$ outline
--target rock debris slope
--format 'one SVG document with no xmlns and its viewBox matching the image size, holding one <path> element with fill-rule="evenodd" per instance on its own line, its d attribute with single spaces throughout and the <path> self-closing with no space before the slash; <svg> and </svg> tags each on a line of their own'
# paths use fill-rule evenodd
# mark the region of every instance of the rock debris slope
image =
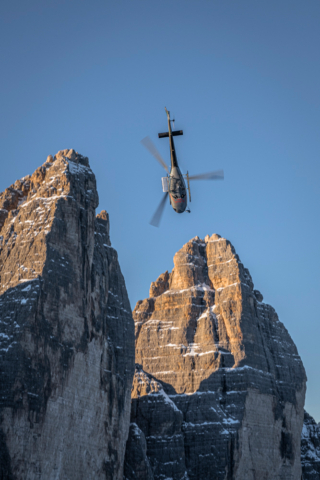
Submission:
<svg viewBox="0 0 320 480">
<path fill-rule="evenodd" d="M 0 478 L 8 480 L 55 479 L 122 479 L 125 446 L 128 434 L 130 410 L 130 394 L 134 368 L 134 325 L 124 280 L 119 265 L 116 252 L 111 246 L 109 235 L 109 219 L 105 210 L 95 217 L 98 200 L 95 177 L 86 158 L 71 150 L 65 150 L 52 157 L 32 174 L 18 181 L 0 195 L 0 464 Z"/>
<path fill-rule="evenodd" d="M 216 235 L 202 239 L 196 237 L 187 243 L 174 257 L 174 267 L 171 273 L 165 272 L 151 285 L 149 298 L 138 302 L 133 313 L 135 324 L 137 366 L 132 394 L 131 421 L 139 431 L 141 458 L 143 453 L 142 444 L 146 443 L 146 457 L 142 463 L 149 463 L 155 480 L 173 479 L 178 480 L 234 479 L 241 480 L 301 480 L 300 437 L 303 423 L 306 377 L 303 365 L 291 337 L 271 306 L 264 303 L 262 295 L 254 286 L 249 271 L 244 267 L 230 242 Z M 152 478 L 145 468 L 135 478 L 144 480 Z M 135 439 L 130 435 L 131 459 Z M 136 466 L 127 455 L 126 460 L 133 470 Z"/>
<path fill-rule="evenodd" d="M 304 423 L 302 431 L 301 440 L 301 459 L 303 476 L 303 480 L 320 480 L 320 424 L 317 424 L 313 418 L 306 412 L 304 414 Z"/>
</svg>

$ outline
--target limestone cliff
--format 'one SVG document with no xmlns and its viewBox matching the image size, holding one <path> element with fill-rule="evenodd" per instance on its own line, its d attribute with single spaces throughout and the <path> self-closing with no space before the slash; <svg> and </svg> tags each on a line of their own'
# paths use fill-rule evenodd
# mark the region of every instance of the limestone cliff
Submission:
<svg viewBox="0 0 320 480">
<path fill-rule="evenodd" d="M 153 377 L 145 373 L 139 364 L 136 368 L 132 389 L 131 429 L 128 442 L 131 449 L 126 454 L 125 476 L 126 480 L 135 480 L 142 479 L 147 480 L 171 478 L 187 479 L 186 472 L 184 445 L 182 430 L 183 417 L 182 413 L 166 393 L 161 384 Z M 139 456 L 135 447 L 136 442 L 139 448 L 141 437 L 146 445 L 144 455 Z M 140 430 L 138 442 L 134 438 L 137 434 L 137 429 Z M 149 469 L 144 468 L 149 464 Z"/>
<path fill-rule="evenodd" d="M 25 177 L 0 194 L 0 452 L 0 478 L 8 480 L 99 479 L 122 479 L 125 447 L 129 428 L 130 394 L 134 368 L 134 329 L 128 296 L 116 253 L 110 244 L 108 215 L 104 211 L 96 217 L 95 212 L 98 202 L 95 177 L 86 158 L 71 150 L 64 150 L 51 157 L 30 176 Z"/>
<path fill-rule="evenodd" d="M 304 423 L 302 431 L 301 440 L 301 459 L 303 476 L 303 480 L 320 480 L 320 424 L 317 424 L 313 418 L 305 411 L 304 418 Z"/>
<path fill-rule="evenodd" d="M 202 240 L 196 237 L 187 243 L 174 257 L 174 267 L 171 273 L 162 274 L 151 286 L 149 298 L 138 302 L 133 313 L 136 335 L 136 360 L 140 366 L 136 371 L 132 396 L 132 409 L 131 420 L 145 437 L 147 458 L 155 480 L 172 479 L 205 480 L 209 479 L 224 480 L 230 479 L 245 480 L 301 480 L 300 446 L 306 381 L 305 372 L 296 348 L 289 334 L 272 307 L 263 302 L 263 296 L 254 286 L 249 271 L 244 267 L 230 242 L 215 234 Z M 144 471 L 135 477 L 140 480 L 150 479 Z M 134 387 L 139 382 L 142 388 Z M 131 436 L 131 451 L 134 442 Z"/>
</svg>

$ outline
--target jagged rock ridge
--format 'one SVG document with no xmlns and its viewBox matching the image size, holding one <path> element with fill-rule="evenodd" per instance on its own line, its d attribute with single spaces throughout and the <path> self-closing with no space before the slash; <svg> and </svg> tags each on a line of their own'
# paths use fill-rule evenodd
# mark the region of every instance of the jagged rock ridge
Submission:
<svg viewBox="0 0 320 480">
<path fill-rule="evenodd" d="M 177 410 L 174 416 L 167 402 L 161 402 L 152 389 L 133 388 L 131 421 L 137 425 L 146 441 L 146 455 L 155 480 L 174 479 L 204 480 L 208 479 L 269 480 L 301 479 L 300 444 L 306 381 L 305 371 L 293 341 L 272 307 L 264 303 L 262 294 L 254 288 L 249 271 L 244 267 L 230 242 L 217 235 L 213 235 L 202 240 L 196 237 L 186 244 L 174 257 L 174 267 L 171 273 L 162 274 L 151 286 L 149 298 L 138 302 L 133 313 L 136 333 L 136 360 L 140 366 L 136 371 L 134 383 L 148 384 L 151 380 L 160 384 Z M 145 469 L 136 479 L 151 480 Z M 131 453 L 135 441 L 131 438 Z"/>
<path fill-rule="evenodd" d="M 111 245 L 109 235 L 109 219 L 105 210 L 95 217 L 98 200 L 95 177 L 86 158 L 71 150 L 65 150 L 52 157 L 30 176 L 24 177 L 0 194 L 0 411 L 0 478 L 11 480 L 52 479 L 122 479 L 125 445 L 129 429 L 130 395 L 134 366 L 134 334 L 132 316 L 124 280 L 119 265 L 116 252 Z"/>
</svg>

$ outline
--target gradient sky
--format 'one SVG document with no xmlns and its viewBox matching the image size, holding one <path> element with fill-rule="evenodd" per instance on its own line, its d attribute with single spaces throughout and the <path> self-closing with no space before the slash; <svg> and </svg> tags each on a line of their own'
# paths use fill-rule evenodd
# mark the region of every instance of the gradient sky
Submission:
<svg viewBox="0 0 320 480">
<path fill-rule="evenodd" d="M 1 5 L 0 27 L 1 51 L 1 112 L 0 119 L 1 151 L 0 192 L 25 174 L 31 174 L 49 155 L 66 148 L 73 148 L 89 158 L 97 179 L 100 201 L 99 210 L 105 209 L 110 213 L 112 245 L 117 249 L 133 309 L 137 300 L 148 296 L 150 283 L 166 270 L 172 270 L 174 253 L 192 237 L 218 233 L 232 242 L 265 300 L 274 307 L 297 345 L 308 375 L 306 409 L 320 422 L 320 382 L 319 253 L 320 55 L 320 1 L 182 0 L 26 1 L 4 0 Z M 165 159 L 169 159 L 168 139 L 157 139 L 157 133 L 166 130 L 165 106 L 175 115 L 177 129 L 184 129 L 184 136 L 176 138 L 176 149 L 182 168 L 193 174 L 224 168 L 225 182 L 199 182 L 192 185 L 191 214 L 178 215 L 167 205 L 159 230 L 148 223 L 162 196 L 161 179 L 164 171 L 140 144 L 142 138 L 149 134 Z"/>
</svg>

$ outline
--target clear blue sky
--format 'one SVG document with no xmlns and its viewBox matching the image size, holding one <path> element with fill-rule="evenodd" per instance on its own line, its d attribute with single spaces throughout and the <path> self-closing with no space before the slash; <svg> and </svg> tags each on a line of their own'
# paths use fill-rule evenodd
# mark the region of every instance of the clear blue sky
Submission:
<svg viewBox="0 0 320 480">
<path fill-rule="evenodd" d="M 307 410 L 320 422 L 320 347 L 319 293 L 320 289 L 319 221 L 320 89 L 320 6 L 319 0 L 297 1 L 215 0 L 37 1 L 2 1 L 0 26 L 1 54 L 1 162 L 0 191 L 41 165 L 48 155 L 68 147 L 88 156 L 97 178 L 101 208 L 110 212 L 112 244 L 118 251 L 132 306 L 140 299 L 147 297 L 150 284 L 162 272 L 172 268 L 173 254 L 192 237 L 217 233 L 231 240 L 266 302 L 274 306 L 297 345 L 308 375 Z M 223 168 L 226 181 L 192 184 L 191 214 L 178 215 L 167 205 L 160 229 L 152 228 L 148 222 L 161 198 L 161 168 L 139 143 L 142 138 L 149 134 L 164 157 L 168 158 L 168 140 L 158 140 L 157 133 L 166 130 L 165 105 L 176 116 L 176 129 L 184 129 L 184 136 L 176 139 L 176 149 L 183 168 L 193 174 Z"/>
</svg>

